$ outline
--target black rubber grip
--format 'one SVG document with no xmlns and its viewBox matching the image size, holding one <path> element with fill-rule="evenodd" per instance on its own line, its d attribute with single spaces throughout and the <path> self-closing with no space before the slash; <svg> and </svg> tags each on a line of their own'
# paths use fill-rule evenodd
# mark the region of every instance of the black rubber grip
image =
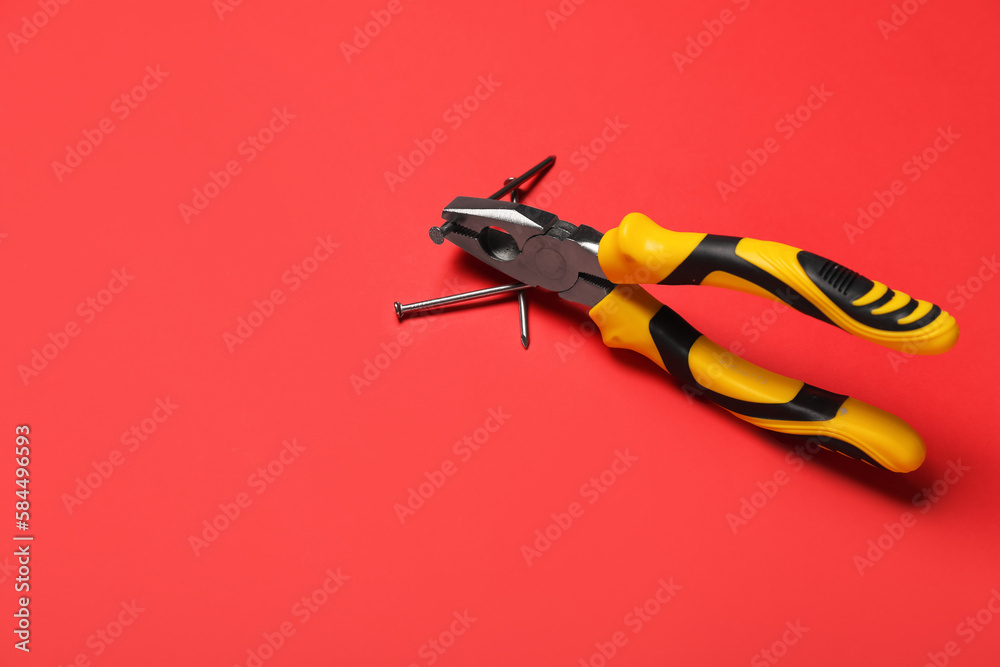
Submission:
<svg viewBox="0 0 1000 667">
<path fill-rule="evenodd" d="M 889 302 L 896 294 L 890 288 L 878 299 L 863 306 L 854 306 L 853 302 L 870 292 L 874 286 L 874 282 L 837 263 L 806 251 L 798 251 L 797 258 L 805 273 L 820 290 L 836 305 L 853 319 L 861 324 L 885 331 L 912 331 L 923 328 L 938 318 L 941 313 L 940 307 L 935 305 L 923 316 L 914 321 L 901 325 L 897 321 L 909 315 L 918 307 L 918 300 L 913 299 L 898 309 L 876 315 L 872 311 Z"/>
<path fill-rule="evenodd" d="M 708 234 L 682 262 L 659 283 L 667 285 L 700 285 L 707 275 L 716 271 L 726 272 L 755 284 L 769 292 L 782 301 L 803 313 L 825 322 L 833 324 L 829 318 L 807 299 L 793 288 L 764 270 L 740 257 L 736 253 L 737 244 L 743 239 L 739 237 Z"/>
</svg>

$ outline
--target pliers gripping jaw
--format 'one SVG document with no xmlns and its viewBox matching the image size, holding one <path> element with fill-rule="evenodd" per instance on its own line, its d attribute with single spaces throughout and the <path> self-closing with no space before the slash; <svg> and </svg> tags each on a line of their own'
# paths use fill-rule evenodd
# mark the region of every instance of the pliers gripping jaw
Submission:
<svg viewBox="0 0 1000 667">
<path fill-rule="evenodd" d="M 440 244 L 445 238 L 487 264 L 525 284 L 558 292 L 564 298 L 593 308 L 616 286 L 606 279 L 598 259 L 598 250 L 603 234 L 585 225 L 573 225 L 546 211 L 516 203 L 469 197 L 457 197 L 443 211 L 444 225 L 430 229 L 431 239 Z"/>
</svg>

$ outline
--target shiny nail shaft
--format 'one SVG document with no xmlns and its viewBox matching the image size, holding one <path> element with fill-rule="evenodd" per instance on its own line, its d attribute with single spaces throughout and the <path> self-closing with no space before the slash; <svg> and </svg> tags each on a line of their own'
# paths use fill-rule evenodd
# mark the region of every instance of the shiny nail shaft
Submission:
<svg viewBox="0 0 1000 667">
<path fill-rule="evenodd" d="M 393 303 L 397 318 L 402 319 L 406 313 L 426 310 L 479 299 L 525 289 L 529 286 L 520 282 L 507 285 L 489 288 L 422 301 L 404 305 L 399 302 Z"/>
<path fill-rule="evenodd" d="M 527 350 L 529 343 L 529 337 L 527 313 L 527 299 L 526 294 L 523 290 L 518 293 L 518 301 L 520 321 L 520 330 L 522 346 Z"/>
</svg>

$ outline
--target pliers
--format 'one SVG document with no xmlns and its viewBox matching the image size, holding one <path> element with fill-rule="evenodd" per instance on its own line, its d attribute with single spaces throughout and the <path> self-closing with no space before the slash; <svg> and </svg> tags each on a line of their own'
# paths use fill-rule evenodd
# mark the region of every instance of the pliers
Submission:
<svg viewBox="0 0 1000 667">
<path fill-rule="evenodd" d="M 446 239 L 485 263 L 527 285 L 556 292 L 563 298 L 587 307 L 607 346 L 638 351 L 672 375 L 688 390 L 711 401 L 751 424 L 812 442 L 877 467 L 897 472 L 911 472 L 923 462 L 926 448 L 920 436 L 901 419 L 867 403 L 768 371 L 739 357 L 709 340 L 681 317 L 642 288 L 640 284 L 707 285 L 733 289 L 771 299 L 872 342 L 909 353 L 936 354 L 949 350 L 958 339 L 956 319 L 934 304 L 912 298 L 818 255 L 779 243 L 703 233 L 668 231 L 640 213 L 629 213 L 618 226 L 603 234 L 594 228 L 562 221 L 556 214 L 518 203 L 491 198 L 457 197 L 442 210 L 445 223 L 430 230 L 431 239 L 440 245 Z"/>
</svg>

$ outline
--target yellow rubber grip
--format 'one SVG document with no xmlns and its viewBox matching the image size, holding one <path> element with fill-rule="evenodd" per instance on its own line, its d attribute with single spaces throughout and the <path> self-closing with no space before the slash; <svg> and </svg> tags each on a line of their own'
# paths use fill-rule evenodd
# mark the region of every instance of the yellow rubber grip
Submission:
<svg viewBox="0 0 1000 667">
<path fill-rule="evenodd" d="M 674 312 L 638 285 L 620 285 L 590 311 L 590 316 L 601 330 L 604 343 L 610 347 L 630 349 L 643 354 L 676 378 L 688 393 L 707 398 L 744 420 L 765 429 L 812 439 L 820 446 L 894 472 L 909 472 L 920 466 L 925 457 L 925 446 L 919 435 L 901 419 L 856 399 L 826 391 L 764 369 L 729 352 L 709 340 Z"/>
<path fill-rule="evenodd" d="M 609 280 L 621 284 L 682 284 L 715 286 L 738 290 L 786 303 L 804 313 L 835 325 L 856 336 L 910 354 L 937 354 L 947 351 L 956 343 L 959 331 L 954 318 L 934 304 L 912 298 L 822 257 L 781 243 L 742 238 L 665 230 L 643 214 L 631 213 L 625 217 L 620 225 L 605 234 L 599 246 L 599 262 Z"/>
</svg>

